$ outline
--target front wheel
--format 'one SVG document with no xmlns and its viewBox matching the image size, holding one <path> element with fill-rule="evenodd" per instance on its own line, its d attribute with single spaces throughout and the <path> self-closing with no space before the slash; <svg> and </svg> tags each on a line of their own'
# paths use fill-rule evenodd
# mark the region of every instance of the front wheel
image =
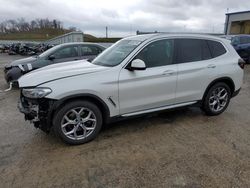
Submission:
<svg viewBox="0 0 250 188">
<path fill-rule="evenodd" d="M 58 111 L 54 117 L 54 122 L 53 120 L 55 134 L 56 133 L 65 143 L 74 145 L 78 144 L 82 144 L 90 141 L 94 139 L 98 134 L 101 129 L 102 125 L 102 116 L 101 112 L 97 106 L 93 103 L 86 101 L 82 101 L 78 100 L 70 102 L 65 105 Z"/>
<path fill-rule="evenodd" d="M 203 110 L 206 114 L 211 116 L 218 115 L 225 111 L 230 101 L 231 96 L 231 92 L 229 87 L 227 84 L 223 83 L 217 83 L 211 87 L 204 98 L 202 108 Z"/>
</svg>

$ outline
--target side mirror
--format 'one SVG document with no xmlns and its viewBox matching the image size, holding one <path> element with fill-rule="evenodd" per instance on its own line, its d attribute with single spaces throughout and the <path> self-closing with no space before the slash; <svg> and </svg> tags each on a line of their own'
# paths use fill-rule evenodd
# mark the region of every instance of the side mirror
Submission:
<svg viewBox="0 0 250 188">
<path fill-rule="evenodd" d="M 130 66 L 129 69 L 132 70 L 145 70 L 146 68 L 145 62 L 143 60 L 139 59 L 136 59 L 132 61 Z"/>
<path fill-rule="evenodd" d="M 47 58 L 50 60 L 54 60 L 55 58 L 55 56 L 53 55 L 51 55 Z"/>
</svg>

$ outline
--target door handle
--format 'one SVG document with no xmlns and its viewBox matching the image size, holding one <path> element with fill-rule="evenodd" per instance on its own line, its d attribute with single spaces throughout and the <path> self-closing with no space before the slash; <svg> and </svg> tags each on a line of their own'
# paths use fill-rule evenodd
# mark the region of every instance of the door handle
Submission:
<svg viewBox="0 0 250 188">
<path fill-rule="evenodd" d="M 206 67 L 208 68 L 216 68 L 216 65 L 212 64 L 211 64 Z"/>
<path fill-rule="evenodd" d="M 172 75 L 176 72 L 173 70 L 167 70 L 162 73 L 164 75 Z"/>
</svg>

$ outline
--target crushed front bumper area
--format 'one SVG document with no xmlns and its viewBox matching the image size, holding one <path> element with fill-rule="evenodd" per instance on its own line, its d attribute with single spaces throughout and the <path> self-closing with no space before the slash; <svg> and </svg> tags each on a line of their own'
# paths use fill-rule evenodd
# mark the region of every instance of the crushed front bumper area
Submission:
<svg viewBox="0 0 250 188">
<path fill-rule="evenodd" d="M 44 99 L 32 99 L 26 98 L 21 94 L 20 100 L 19 100 L 18 104 L 18 108 L 20 112 L 24 114 L 24 118 L 34 124 L 35 127 L 40 129 L 47 133 L 49 132 L 52 125 L 52 117 L 54 101 L 53 100 L 42 98 Z"/>
<path fill-rule="evenodd" d="M 27 72 L 22 71 L 19 67 L 15 66 L 17 67 L 13 67 L 9 66 L 10 67 L 5 67 L 4 70 L 4 76 L 7 83 L 12 82 L 18 83 L 17 82 L 17 81 L 22 75 L 26 73 Z"/>
</svg>

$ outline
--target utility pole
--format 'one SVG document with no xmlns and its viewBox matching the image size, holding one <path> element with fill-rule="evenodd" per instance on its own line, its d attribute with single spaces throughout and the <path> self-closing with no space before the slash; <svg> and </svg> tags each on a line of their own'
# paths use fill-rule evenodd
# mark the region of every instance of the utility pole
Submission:
<svg viewBox="0 0 250 188">
<path fill-rule="evenodd" d="M 107 26 L 105 27 L 106 31 L 106 38 L 108 38 L 108 27 Z"/>
<path fill-rule="evenodd" d="M 226 14 L 226 20 L 224 26 L 224 31 L 225 35 L 228 35 L 229 32 L 228 31 L 229 28 L 228 27 L 229 22 L 228 24 L 229 20 L 229 16 L 230 15 Z M 229 8 L 227 8 L 227 14 L 229 12 Z"/>
</svg>

